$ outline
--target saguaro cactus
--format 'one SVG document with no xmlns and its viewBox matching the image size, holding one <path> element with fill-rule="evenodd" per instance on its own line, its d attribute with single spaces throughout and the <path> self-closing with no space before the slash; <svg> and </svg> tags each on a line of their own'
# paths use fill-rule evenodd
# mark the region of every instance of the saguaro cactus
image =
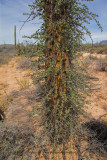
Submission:
<svg viewBox="0 0 107 160">
<path fill-rule="evenodd" d="M 15 49 L 16 47 L 16 24 L 14 27 L 14 39 Z"/>
</svg>

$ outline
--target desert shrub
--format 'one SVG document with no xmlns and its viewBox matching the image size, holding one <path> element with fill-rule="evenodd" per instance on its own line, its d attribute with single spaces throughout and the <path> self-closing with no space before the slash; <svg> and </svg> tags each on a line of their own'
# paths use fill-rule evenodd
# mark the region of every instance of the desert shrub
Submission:
<svg viewBox="0 0 107 160">
<path fill-rule="evenodd" d="M 102 47 L 98 49 L 97 53 L 103 54 L 107 54 L 107 45 L 103 46 L 105 45 L 101 46 Z"/>
<path fill-rule="evenodd" d="M 11 125 L 11 127 L 8 123 L 4 122 L 0 124 L 0 160 L 8 160 L 6 159 L 15 160 L 21 159 L 24 160 L 29 160 L 33 159 L 37 160 L 41 159 L 39 157 L 42 151 L 44 159 L 47 159 L 48 153 L 49 151 L 46 149 L 49 144 L 48 141 L 48 139 L 41 130 L 40 132 L 39 130 L 38 134 L 35 135 L 36 130 L 30 126 L 30 128 L 28 125 L 28 127 L 24 125 L 18 126 Z M 36 129 L 38 130 L 37 127 Z"/>
<path fill-rule="evenodd" d="M 20 44 L 18 44 L 17 47 L 17 55 L 23 56 L 22 57 L 22 58 L 18 63 L 18 67 L 24 69 L 25 69 L 29 68 L 34 69 L 38 67 L 38 69 L 40 65 L 38 64 L 40 63 L 39 60 L 38 56 L 41 52 L 41 48 L 42 44 L 39 44 L 35 45 L 27 43 L 24 47 L 23 43 Z"/>
<path fill-rule="evenodd" d="M 3 52 L 3 48 L 0 48 L 0 52 Z"/>
<path fill-rule="evenodd" d="M 2 124 L 0 127 L 0 136 L 1 134 L 0 139 L 0 160 L 7 160 L 8 158 L 12 160 L 19 159 L 17 158 L 23 159 L 24 159 L 24 160 L 29 158 L 30 159 L 32 152 L 33 150 L 34 152 L 35 146 L 35 138 L 33 133 L 32 132 L 31 128 L 28 128 L 24 126 L 24 128 L 12 127 L 8 127 L 8 124 L 7 126 Z"/>
<path fill-rule="evenodd" d="M 22 69 L 26 69 L 31 68 L 31 59 L 24 57 L 22 57 L 18 62 L 18 68 Z"/>
<path fill-rule="evenodd" d="M 39 64 L 38 66 L 37 60 L 32 60 L 31 67 L 32 71 L 33 70 L 39 69 Z"/>
<path fill-rule="evenodd" d="M 6 96 L 1 98 L 0 99 L 0 108 L 2 111 L 6 111 L 6 109 L 7 109 L 10 102 L 14 100 L 13 99 L 11 96 Z"/>
<path fill-rule="evenodd" d="M 5 49 L 3 46 L 0 46 L 0 64 L 4 64 L 8 63 L 10 59 L 14 57 L 15 55 L 16 54 L 14 49 L 13 46 L 10 45 L 10 46 L 7 45 Z"/>
<path fill-rule="evenodd" d="M 10 96 L 7 97 L 6 95 L 5 97 L 1 97 L 0 100 L 0 120 L 3 120 L 5 117 L 5 111 L 7 110 L 8 106 L 10 103 L 11 102 L 13 101 L 13 98 Z"/>
<path fill-rule="evenodd" d="M 24 45 L 23 43 L 19 43 L 17 46 L 17 54 L 19 55 L 23 55 L 27 57 L 33 57 L 37 55 L 38 53 L 38 48 L 41 48 L 40 47 L 40 45 L 30 44 L 28 43 Z M 39 49 L 39 50 L 40 50 L 40 49 Z"/>
<path fill-rule="evenodd" d="M 104 58 L 99 57 L 101 58 L 99 58 L 95 56 L 90 56 L 86 57 L 83 63 L 85 67 L 93 67 L 94 70 L 101 71 L 106 71 L 107 65 L 107 58 L 106 57 Z"/>
<path fill-rule="evenodd" d="M 24 47 L 23 43 L 19 43 L 18 45 L 17 43 L 17 53 L 18 55 L 22 55 L 26 54 L 25 51 L 25 45 Z"/>
<path fill-rule="evenodd" d="M 107 54 L 107 45 L 95 44 L 91 45 L 93 44 L 81 44 L 80 51 L 88 52 L 93 53 L 106 54 Z"/>
<path fill-rule="evenodd" d="M 5 45 L 0 45 L 0 53 L 2 51 L 9 52 L 14 50 L 14 45 L 9 44 L 11 45 L 8 44 L 3 44 Z"/>
<path fill-rule="evenodd" d="M 88 52 L 92 53 L 93 48 L 92 44 L 81 44 L 79 52 L 80 51 Z"/>
<path fill-rule="evenodd" d="M 97 68 L 96 69 L 100 71 L 107 71 L 106 69 L 107 67 L 107 58 L 103 59 L 104 58 L 99 58 L 97 61 Z"/>
<path fill-rule="evenodd" d="M 93 63 L 95 66 L 97 59 L 98 58 L 93 56 L 89 56 L 85 58 L 83 62 L 84 66 L 85 67 L 89 67 L 91 65 L 92 67 Z"/>
</svg>

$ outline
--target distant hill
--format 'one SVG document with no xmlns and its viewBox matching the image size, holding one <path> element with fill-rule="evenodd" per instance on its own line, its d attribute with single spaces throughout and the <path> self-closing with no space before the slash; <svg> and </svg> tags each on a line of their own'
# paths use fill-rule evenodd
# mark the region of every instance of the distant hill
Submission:
<svg viewBox="0 0 107 160">
<path fill-rule="evenodd" d="M 107 44 L 107 40 L 104 40 L 100 42 L 100 44 L 105 45 Z"/>
<path fill-rule="evenodd" d="M 15 45 L 11 44 L 0 44 L 0 47 L 6 46 L 7 47 L 13 47 Z"/>
</svg>

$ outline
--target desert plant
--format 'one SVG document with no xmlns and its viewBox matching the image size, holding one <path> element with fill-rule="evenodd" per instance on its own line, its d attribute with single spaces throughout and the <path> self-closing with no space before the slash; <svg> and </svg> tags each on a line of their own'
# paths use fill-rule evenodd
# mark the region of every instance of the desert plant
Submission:
<svg viewBox="0 0 107 160">
<path fill-rule="evenodd" d="M 48 137 L 45 134 L 44 136 L 44 132 L 40 130 L 37 129 L 39 128 L 33 128 L 33 127 L 31 124 L 30 127 L 27 123 L 27 125 L 23 124 L 17 126 L 9 124 L 6 120 L 2 123 L 0 123 L 0 160 L 5 160 L 10 159 L 19 160 L 17 159 L 28 160 L 26 159 L 30 160 L 33 159 L 37 160 L 41 159 L 41 153 L 43 153 L 42 156 L 43 159 L 49 159 L 49 153 L 48 146 L 50 145 Z M 41 138 L 44 137 L 44 139 Z M 36 135 L 35 133 L 36 131 Z"/>
<path fill-rule="evenodd" d="M 107 63 L 107 58 L 106 57 L 104 58 L 100 58 L 102 57 L 98 58 L 97 56 L 93 56 L 91 55 L 87 57 L 86 57 L 83 62 L 85 68 L 86 67 L 91 67 L 92 69 L 92 66 L 94 70 L 101 71 L 106 71 Z"/>
<path fill-rule="evenodd" d="M 1 52 L 0 50 L 0 65 L 8 63 L 10 59 L 14 57 L 15 55 L 15 51 L 13 47 L 13 45 L 7 46 L 6 46 L 5 50 L 2 44 L 0 47 Z"/>
<path fill-rule="evenodd" d="M 41 20 L 42 17 L 43 23 L 41 29 L 32 35 L 31 38 L 37 39 L 39 44 L 41 43 L 43 47 L 42 52 L 38 55 L 39 57 L 38 62 L 41 66 L 39 72 L 37 80 L 42 87 L 42 97 L 43 109 L 42 107 L 43 115 L 42 119 L 46 130 L 46 132 L 54 146 L 54 152 L 56 147 L 61 143 L 63 147 L 63 159 L 66 159 L 65 153 L 65 149 L 66 143 L 70 140 L 71 136 L 76 138 L 78 133 L 81 134 L 79 122 L 79 115 L 83 114 L 84 98 L 86 98 L 79 93 L 86 93 L 85 89 L 87 85 L 84 80 L 85 76 L 85 72 L 81 72 L 84 70 L 79 68 L 76 59 L 79 56 L 77 51 L 81 41 L 84 37 L 84 33 L 91 35 L 83 23 L 89 23 L 90 20 L 94 19 L 97 23 L 101 29 L 100 23 L 96 20 L 97 15 L 89 11 L 88 7 L 80 1 L 76 0 L 71 1 L 69 0 L 58 0 L 60 1 L 52 0 L 48 0 L 44 1 L 40 0 L 37 1 L 35 0 L 33 4 L 28 6 L 32 9 L 30 14 L 31 19 L 35 19 L 38 15 Z M 72 62 L 75 60 L 76 65 Z M 81 159 L 81 155 L 79 155 L 79 159 Z"/>
<path fill-rule="evenodd" d="M 25 55 L 25 48 L 23 44 L 24 43 L 18 43 L 17 46 L 17 54 L 20 55 Z"/>
<path fill-rule="evenodd" d="M 0 52 L 3 52 L 3 48 L 0 47 Z"/>
<path fill-rule="evenodd" d="M 89 55 L 91 56 L 87 56 L 84 60 L 83 63 L 85 68 L 86 67 L 93 66 L 94 68 L 93 63 L 95 66 L 98 59 L 96 56 Z"/>
<path fill-rule="evenodd" d="M 17 83 L 22 91 L 22 89 L 26 89 L 30 87 L 31 85 L 31 84 L 28 79 L 16 79 Z"/>
<path fill-rule="evenodd" d="M 107 45 L 95 44 L 91 45 L 93 44 L 81 44 L 81 48 L 80 46 L 79 51 L 81 51 L 93 53 L 106 54 L 107 54 Z"/>
<path fill-rule="evenodd" d="M 14 27 L 14 39 L 15 49 L 16 47 L 16 24 Z"/>
<path fill-rule="evenodd" d="M 24 57 L 22 57 L 18 62 L 18 68 L 25 69 L 31 68 L 31 62 L 32 64 L 31 59 Z"/>
<path fill-rule="evenodd" d="M 43 23 L 40 30 L 33 34 L 30 38 L 34 38 L 38 40 L 38 45 L 43 47 L 38 48 L 38 62 L 39 69 L 38 76 L 35 81 L 41 86 L 41 92 L 39 92 L 39 97 L 42 104 L 41 108 L 37 108 L 39 111 L 41 118 L 41 122 L 39 126 L 44 129 L 43 135 L 46 134 L 48 138 L 51 147 L 52 147 L 51 151 L 53 152 L 52 159 L 55 159 L 55 152 L 57 152 L 58 147 L 62 146 L 61 147 L 60 153 L 62 153 L 62 159 L 66 160 L 66 151 L 70 151 L 73 146 L 75 152 L 76 150 L 78 159 L 83 159 L 80 149 L 81 145 L 80 142 L 83 134 L 83 130 L 81 126 L 80 114 L 84 115 L 83 106 L 84 108 L 86 90 L 85 89 L 87 85 L 85 81 L 85 72 L 77 63 L 76 59 L 78 56 L 78 48 L 81 42 L 84 38 L 84 33 L 89 34 L 90 36 L 90 32 L 86 28 L 84 23 L 89 23 L 93 18 L 101 29 L 100 23 L 96 20 L 97 15 L 89 11 L 88 7 L 80 1 L 76 0 L 70 1 L 72 0 L 45 0 L 47 1 L 39 0 L 35 0 L 33 4 L 29 5 L 31 10 L 30 17 L 31 19 L 35 19 L 35 17 L 39 16 L 39 18 L 43 20 Z M 74 66 L 74 59 L 76 64 Z M 38 149 L 40 146 L 38 143 Z"/>
<path fill-rule="evenodd" d="M 0 90 L 4 89 L 9 85 L 7 83 L 0 83 Z"/>
<path fill-rule="evenodd" d="M 105 58 L 105 59 L 100 57 L 97 61 L 97 68 L 96 69 L 100 71 L 107 71 L 106 69 L 107 67 L 107 58 Z"/>
<path fill-rule="evenodd" d="M 5 114 L 4 113 L 7 109 L 9 105 L 13 100 L 13 97 L 6 94 L 8 93 L 4 90 L 5 94 L 5 96 L 0 98 L 0 114 L 1 120 L 5 118 Z"/>
<path fill-rule="evenodd" d="M 25 126 L 21 127 L 10 126 L 7 124 L 2 123 L 0 126 L 0 136 L 1 134 L 0 139 L 0 160 L 7 160 L 8 158 L 13 160 L 14 158 L 14 160 L 21 159 L 25 160 L 26 159 L 30 159 L 32 156 L 32 154 L 35 154 L 34 157 L 36 158 L 35 145 L 36 147 L 36 140 L 34 134 L 32 133 L 32 129 L 28 127 L 28 128 L 26 127 L 25 129 Z"/>
<path fill-rule="evenodd" d="M 41 45 L 37 44 L 31 44 L 27 43 L 23 44 L 24 43 L 18 43 L 17 48 L 17 55 L 20 55 L 28 57 L 33 57 L 38 55 L 39 54 L 38 51 L 38 47 L 39 49 L 40 50 Z"/>
</svg>

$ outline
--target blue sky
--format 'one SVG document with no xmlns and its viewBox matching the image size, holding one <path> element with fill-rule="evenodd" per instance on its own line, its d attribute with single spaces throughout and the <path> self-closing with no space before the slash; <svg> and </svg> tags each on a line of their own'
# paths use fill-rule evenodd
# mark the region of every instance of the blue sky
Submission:
<svg viewBox="0 0 107 160">
<path fill-rule="evenodd" d="M 0 0 L 0 44 L 6 43 L 7 44 L 13 44 L 14 42 L 14 25 L 18 26 L 17 27 L 17 41 L 21 42 L 25 39 L 22 39 L 22 36 L 25 35 L 30 35 L 36 31 L 40 26 L 39 24 L 31 24 L 34 22 L 32 22 L 26 23 L 25 25 L 19 33 L 19 31 L 23 23 L 19 21 L 23 21 L 26 20 L 27 17 L 22 15 L 24 14 L 22 13 L 29 12 L 29 9 L 28 4 L 33 4 L 31 3 L 35 0 Z M 90 25 L 88 27 L 92 34 L 93 41 L 95 42 L 99 42 L 102 40 L 107 40 L 107 4 L 107 0 L 94 0 L 94 2 L 86 2 L 90 10 L 91 11 L 92 11 L 99 15 L 98 21 L 99 20 L 103 28 L 103 32 L 102 33 L 96 24 L 93 20 Z M 89 38 L 87 36 L 86 38 L 87 42 L 91 42 Z M 39 21 L 35 20 L 35 23 L 37 22 Z"/>
</svg>

